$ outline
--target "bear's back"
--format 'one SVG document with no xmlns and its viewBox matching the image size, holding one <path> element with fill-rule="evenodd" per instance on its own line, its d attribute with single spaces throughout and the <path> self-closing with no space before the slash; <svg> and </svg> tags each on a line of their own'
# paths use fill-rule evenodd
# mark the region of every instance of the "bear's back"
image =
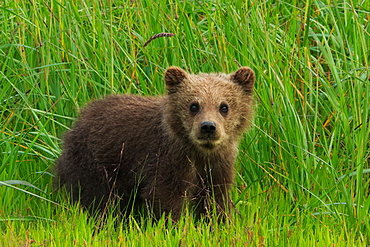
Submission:
<svg viewBox="0 0 370 247">
<path fill-rule="evenodd" d="M 158 147 L 158 141 L 163 137 L 161 120 L 162 116 L 161 109 L 161 98 L 132 95 L 119 95 L 115 96 L 111 96 L 105 99 L 92 102 L 81 114 L 80 120 L 76 123 L 76 127 L 81 126 L 84 130 L 88 147 L 92 152 L 96 162 L 106 165 L 107 163 L 118 164 L 122 158 L 130 159 L 130 157 L 119 157 L 122 149 L 124 153 L 135 154 L 136 159 L 140 160 L 140 156 L 146 157 L 151 152 L 150 147 L 154 148 Z"/>
</svg>

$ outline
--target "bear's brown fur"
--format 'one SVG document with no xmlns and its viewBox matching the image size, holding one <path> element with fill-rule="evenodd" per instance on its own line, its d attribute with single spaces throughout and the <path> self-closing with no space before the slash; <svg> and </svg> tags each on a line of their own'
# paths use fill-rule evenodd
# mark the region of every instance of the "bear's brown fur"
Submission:
<svg viewBox="0 0 370 247">
<path fill-rule="evenodd" d="M 234 178 L 234 164 L 237 154 L 238 140 L 246 129 L 250 126 L 253 113 L 253 89 L 255 78 L 254 73 L 249 67 L 243 67 L 231 74 L 206 74 L 192 75 L 176 67 L 169 67 L 165 73 L 165 78 L 168 95 L 160 97 L 147 97 L 131 95 L 117 95 L 93 102 L 81 112 L 81 116 L 70 131 L 65 135 L 62 155 L 57 162 L 56 171 L 58 184 L 72 190 L 72 200 L 79 200 L 83 206 L 102 210 L 111 199 L 119 200 L 122 210 L 135 208 L 140 204 L 149 206 L 157 218 L 163 213 L 171 213 L 174 220 L 179 219 L 185 200 L 195 206 L 197 214 L 204 214 L 213 209 L 222 214 L 230 205 L 229 190 Z"/>
</svg>

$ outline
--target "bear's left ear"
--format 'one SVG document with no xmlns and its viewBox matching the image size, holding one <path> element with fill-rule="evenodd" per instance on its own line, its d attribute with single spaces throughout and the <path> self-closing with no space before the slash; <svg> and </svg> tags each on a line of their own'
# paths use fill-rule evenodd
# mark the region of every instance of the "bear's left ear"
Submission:
<svg viewBox="0 0 370 247">
<path fill-rule="evenodd" d="M 165 72 L 165 80 L 167 88 L 167 90 L 171 91 L 171 88 L 183 82 L 188 76 L 188 75 L 185 71 L 180 68 L 173 66 L 171 67 L 169 67 Z"/>
<path fill-rule="evenodd" d="M 240 85 L 241 85 L 245 92 L 250 93 L 254 92 L 253 91 L 255 79 L 255 75 L 253 70 L 251 68 L 247 67 L 241 67 L 235 72 L 231 74 L 230 75 L 230 79 L 234 82 Z"/>
</svg>

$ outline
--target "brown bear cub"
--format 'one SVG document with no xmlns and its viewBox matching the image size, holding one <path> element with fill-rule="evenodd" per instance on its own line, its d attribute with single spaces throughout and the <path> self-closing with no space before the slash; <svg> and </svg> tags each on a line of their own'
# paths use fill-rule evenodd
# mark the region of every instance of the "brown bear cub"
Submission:
<svg viewBox="0 0 370 247">
<path fill-rule="evenodd" d="M 167 95 L 160 97 L 147 97 L 132 95 L 120 95 L 110 96 L 105 99 L 94 101 L 85 108 L 71 130 L 64 137 L 64 149 L 56 165 L 57 183 L 72 192 L 73 201 L 80 201 L 82 205 L 93 210 L 103 210 L 108 202 L 119 201 L 122 212 L 137 208 L 141 205 L 149 209 L 159 219 L 164 212 L 174 220 L 178 220 L 181 214 L 184 202 L 194 206 L 197 216 L 214 212 L 223 216 L 231 204 L 229 193 L 234 177 L 234 164 L 238 151 L 238 140 L 246 129 L 250 127 L 253 114 L 253 90 L 255 78 L 254 71 L 247 67 L 243 67 L 231 74 L 206 74 L 192 75 L 176 67 L 169 67 L 165 73 Z"/>
</svg>

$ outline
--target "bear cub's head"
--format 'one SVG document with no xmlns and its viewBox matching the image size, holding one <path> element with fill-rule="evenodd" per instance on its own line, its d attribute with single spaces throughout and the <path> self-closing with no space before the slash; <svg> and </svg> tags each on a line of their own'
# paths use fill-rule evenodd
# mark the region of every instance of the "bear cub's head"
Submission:
<svg viewBox="0 0 370 247">
<path fill-rule="evenodd" d="M 236 144 L 238 139 L 247 128 L 251 125 L 253 114 L 253 92 L 255 77 L 253 70 L 247 67 L 241 67 L 236 72 L 229 74 L 204 74 L 192 75 L 177 67 L 171 67 L 166 70 L 165 75 L 166 87 L 168 92 L 165 118 L 165 122 L 170 125 L 171 131 L 182 140 L 186 140 L 200 149 L 206 151 L 214 151 L 221 147 Z"/>
</svg>

